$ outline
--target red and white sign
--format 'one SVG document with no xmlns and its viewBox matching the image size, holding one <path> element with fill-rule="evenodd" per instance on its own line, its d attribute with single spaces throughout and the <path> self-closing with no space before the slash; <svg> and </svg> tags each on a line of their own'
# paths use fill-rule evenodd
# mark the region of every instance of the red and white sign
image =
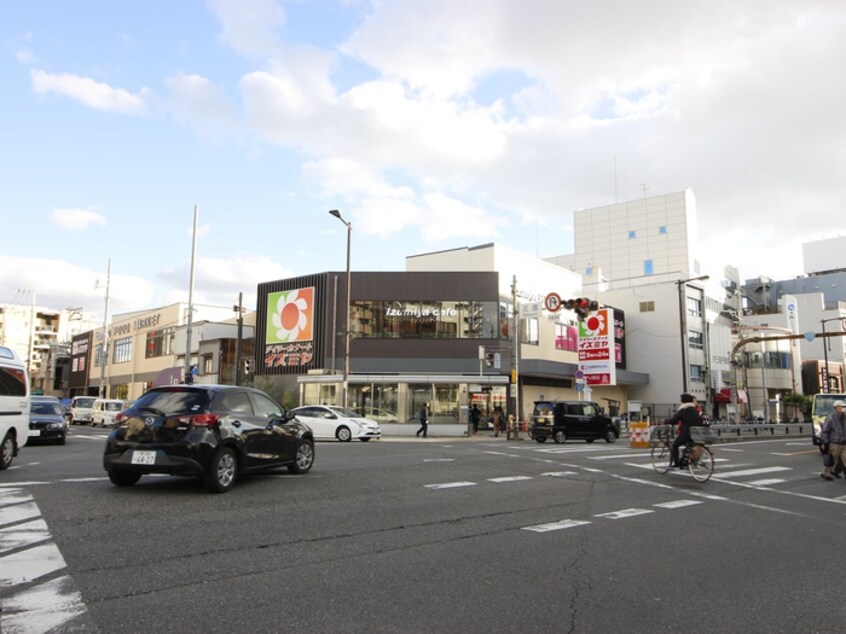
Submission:
<svg viewBox="0 0 846 634">
<path fill-rule="evenodd" d="M 607 308 L 603 308 L 588 315 L 579 325 L 578 353 L 579 357 L 579 370 L 583 373 L 588 385 L 616 385 L 616 377 L 613 310 Z"/>
</svg>

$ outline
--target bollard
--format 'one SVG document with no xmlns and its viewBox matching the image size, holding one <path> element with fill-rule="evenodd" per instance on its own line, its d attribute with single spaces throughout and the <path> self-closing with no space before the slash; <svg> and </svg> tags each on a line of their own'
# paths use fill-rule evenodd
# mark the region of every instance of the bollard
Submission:
<svg viewBox="0 0 846 634">
<path fill-rule="evenodd" d="M 630 425 L 631 433 L 630 448 L 649 448 L 649 424 L 645 422 L 633 422 Z"/>
</svg>

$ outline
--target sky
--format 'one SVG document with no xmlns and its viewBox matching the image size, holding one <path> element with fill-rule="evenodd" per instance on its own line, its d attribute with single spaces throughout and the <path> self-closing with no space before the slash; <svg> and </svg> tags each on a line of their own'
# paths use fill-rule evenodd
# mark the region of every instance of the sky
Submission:
<svg viewBox="0 0 846 634">
<path fill-rule="evenodd" d="M 35 304 L 52 308 L 79 307 L 103 314 L 108 263 L 111 315 L 188 300 L 193 239 L 196 234 L 194 302 L 230 306 L 243 293 L 245 306 L 254 309 L 257 283 L 345 268 L 347 228 L 327 211 L 337 208 L 351 225 L 352 271 L 404 271 L 405 256 L 494 242 L 540 258 L 573 253 L 572 211 L 692 188 L 697 203 L 700 256 L 705 273 L 736 266 L 742 280 L 764 275 L 783 280 L 803 274 L 801 244 L 844 234 L 846 203 L 846 4 L 840 0 L 591 0 L 147 0 L 138 3 L 103 0 L 0 0 L 0 228 L 0 303 Z"/>
</svg>

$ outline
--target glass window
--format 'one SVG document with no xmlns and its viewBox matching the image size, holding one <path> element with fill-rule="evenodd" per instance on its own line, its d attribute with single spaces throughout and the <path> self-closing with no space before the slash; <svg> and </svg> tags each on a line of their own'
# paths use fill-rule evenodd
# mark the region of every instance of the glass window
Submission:
<svg viewBox="0 0 846 634">
<path fill-rule="evenodd" d="M 175 331 L 175 327 L 163 328 L 165 329 L 147 331 L 146 338 L 145 358 L 150 358 L 173 355 L 174 349 Z"/>
<path fill-rule="evenodd" d="M 555 325 L 556 332 L 555 337 L 555 348 L 559 350 L 574 351 L 578 351 L 578 329 L 576 325 L 557 323 Z"/>
<path fill-rule="evenodd" d="M 688 331 L 688 339 L 689 347 L 696 349 L 704 349 L 704 344 L 703 333 L 694 331 Z"/>
<path fill-rule="evenodd" d="M 654 301 L 639 302 L 639 308 L 640 312 L 655 312 L 655 306 Z"/>
<path fill-rule="evenodd" d="M 690 379 L 691 383 L 704 383 L 705 381 L 703 366 L 699 365 L 690 365 Z"/>
<path fill-rule="evenodd" d="M 234 393 L 226 394 L 223 399 L 222 406 L 225 410 L 230 412 L 251 415 L 253 414 L 253 410 L 249 398 L 245 392 L 236 392 Z"/>
<path fill-rule="evenodd" d="M 214 371 L 214 359 L 212 355 L 204 355 L 202 358 L 202 374 L 212 374 Z"/>
<path fill-rule="evenodd" d="M 493 302 L 442 301 L 355 301 L 350 308 L 350 336 L 362 338 L 493 338 L 497 336 L 496 332 L 498 320 L 497 303 Z"/>
<path fill-rule="evenodd" d="M 521 320 L 521 339 L 522 343 L 533 344 L 539 344 L 539 321 L 535 318 L 526 318 Z"/>
<path fill-rule="evenodd" d="M 659 226 L 659 227 L 658 231 L 659 235 L 667 234 L 667 227 L 665 226 Z"/>
<path fill-rule="evenodd" d="M 26 396 L 26 375 L 23 369 L 0 366 L 0 396 L 10 396 L 14 397 L 21 396 Z"/>
<path fill-rule="evenodd" d="M 702 313 L 702 302 L 700 298 L 692 297 L 688 296 L 686 299 L 687 310 L 687 314 L 692 317 L 701 317 Z"/>
<path fill-rule="evenodd" d="M 104 352 L 104 348 L 103 343 L 98 343 L 95 348 L 94 361 L 94 367 L 104 365 L 105 357 Z"/>
<path fill-rule="evenodd" d="M 114 363 L 123 363 L 131 360 L 132 338 L 130 337 L 115 340 L 113 344 L 112 361 Z"/>
<path fill-rule="evenodd" d="M 283 414 L 281 408 L 273 401 L 262 394 L 252 393 L 251 397 L 253 401 L 254 409 L 257 416 L 268 418 L 281 418 Z"/>
<path fill-rule="evenodd" d="M 631 229 L 628 233 L 628 238 L 631 239 L 635 239 L 636 237 L 636 231 L 632 230 Z"/>
<path fill-rule="evenodd" d="M 653 261 L 654 260 L 648 259 L 644 261 L 644 275 L 649 275 L 653 274 L 654 270 Z"/>
</svg>

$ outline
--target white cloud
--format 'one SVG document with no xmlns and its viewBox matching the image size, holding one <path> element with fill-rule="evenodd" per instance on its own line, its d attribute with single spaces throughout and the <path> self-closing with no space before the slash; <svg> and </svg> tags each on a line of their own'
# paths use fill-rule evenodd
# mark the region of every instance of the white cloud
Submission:
<svg viewBox="0 0 846 634">
<path fill-rule="evenodd" d="M 285 23 L 285 12 L 276 0 L 207 0 L 209 6 L 221 22 L 223 29 L 221 40 L 243 55 L 256 56 L 272 53 L 278 50 L 280 44 L 277 32 Z"/>
<path fill-rule="evenodd" d="M 233 131 L 238 123 L 238 115 L 234 104 L 227 98 L 224 87 L 212 83 L 209 79 L 196 74 L 178 74 L 168 78 L 165 83 L 171 94 L 171 110 L 177 120 L 190 126 L 203 138 L 211 142 L 219 142 L 221 135 Z"/>
<path fill-rule="evenodd" d="M 71 74 L 54 74 L 34 69 L 30 71 L 33 88 L 37 94 L 56 94 L 71 98 L 89 107 L 102 111 L 136 115 L 146 114 L 147 109 L 146 100 L 147 90 L 143 89 L 138 93 L 134 94 L 126 90 L 112 87 L 107 84 L 95 81 L 89 78 Z"/>
<path fill-rule="evenodd" d="M 105 226 L 107 221 L 103 215 L 86 209 L 78 209 L 63 208 L 59 209 L 54 209 L 51 213 L 51 217 L 54 223 L 65 229 L 77 230 L 81 230 L 93 225 Z"/>
</svg>

